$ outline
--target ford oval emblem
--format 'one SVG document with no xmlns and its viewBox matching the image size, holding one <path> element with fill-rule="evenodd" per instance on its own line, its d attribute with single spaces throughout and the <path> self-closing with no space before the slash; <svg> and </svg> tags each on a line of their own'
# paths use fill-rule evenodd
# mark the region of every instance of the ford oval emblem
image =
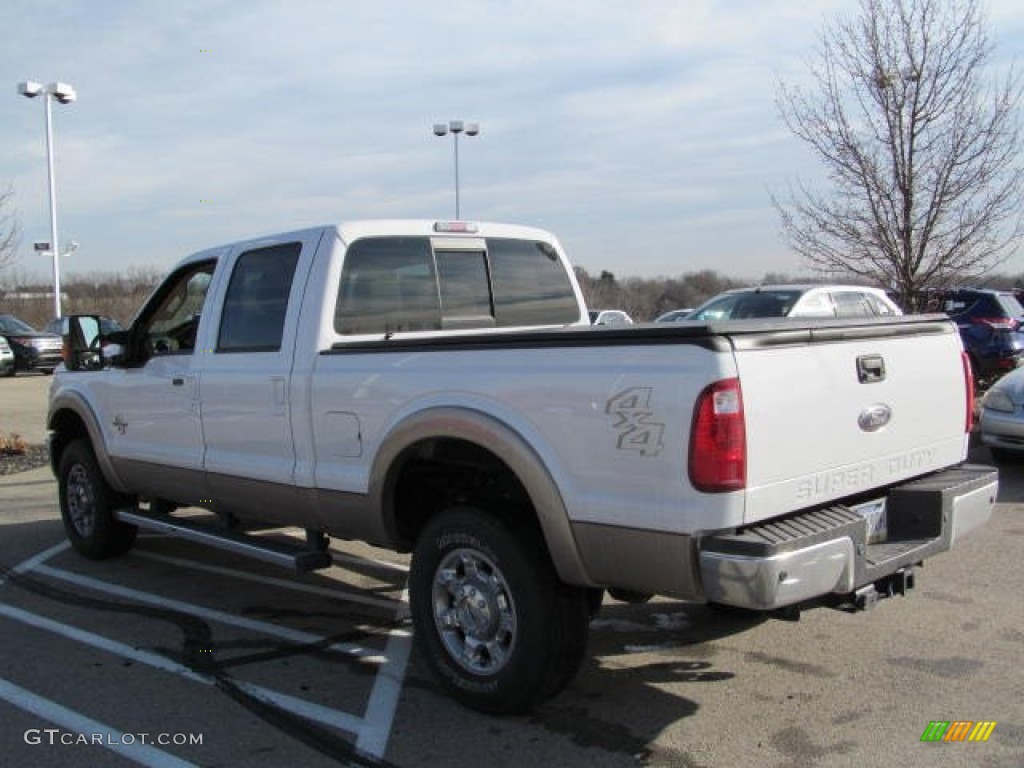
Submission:
<svg viewBox="0 0 1024 768">
<path fill-rule="evenodd" d="M 891 410 L 887 405 L 879 403 L 870 406 L 864 409 L 860 414 L 858 418 L 858 424 L 861 430 L 867 432 L 875 432 L 880 430 L 886 426 L 891 419 L 892 414 Z"/>
</svg>

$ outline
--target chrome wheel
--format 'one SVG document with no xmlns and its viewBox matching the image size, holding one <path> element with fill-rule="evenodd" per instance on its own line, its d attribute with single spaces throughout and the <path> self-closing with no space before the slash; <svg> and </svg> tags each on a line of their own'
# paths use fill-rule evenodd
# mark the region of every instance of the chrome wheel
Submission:
<svg viewBox="0 0 1024 768">
<path fill-rule="evenodd" d="M 515 605 L 504 576 L 494 563 L 476 550 L 458 549 L 449 553 L 441 562 L 435 572 L 432 591 L 434 620 L 439 633 L 452 659 L 464 669 L 478 675 L 496 674 L 506 665 L 515 647 L 517 632 L 517 619 Z"/>
<path fill-rule="evenodd" d="M 68 473 L 66 484 L 68 514 L 76 532 L 83 537 L 91 536 L 95 527 L 96 506 L 93 486 L 87 469 L 81 464 L 75 464 Z"/>
</svg>

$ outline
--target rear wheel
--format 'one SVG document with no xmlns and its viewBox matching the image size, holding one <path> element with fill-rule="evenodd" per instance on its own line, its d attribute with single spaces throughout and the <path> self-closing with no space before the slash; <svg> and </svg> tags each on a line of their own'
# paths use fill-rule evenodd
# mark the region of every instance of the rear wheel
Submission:
<svg viewBox="0 0 1024 768">
<path fill-rule="evenodd" d="M 114 513 L 116 509 L 133 506 L 133 500 L 113 490 L 107 483 L 99 468 L 90 443 L 85 439 L 78 439 L 71 442 L 61 454 L 59 469 L 59 496 L 62 519 L 67 537 L 75 550 L 89 559 L 104 559 L 123 554 L 132 546 L 137 532 L 137 527 L 119 522 Z"/>
<path fill-rule="evenodd" d="M 472 507 L 458 507 L 445 511 L 429 523 L 418 540 L 410 573 L 410 603 L 418 642 L 438 680 L 450 695 L 468 707 L 488 713 L 522 713 L 561 690 L 578 671 L 585 652 L 590 606 L 587 590 L 560 583 L 538 530 L 531 523 L 515 527 Z"/>
</svg>

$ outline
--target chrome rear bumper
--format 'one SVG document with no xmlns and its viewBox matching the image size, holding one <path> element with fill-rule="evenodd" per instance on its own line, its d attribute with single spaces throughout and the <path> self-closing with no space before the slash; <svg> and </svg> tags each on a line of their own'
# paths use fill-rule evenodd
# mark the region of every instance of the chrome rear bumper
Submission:
<svg viewBox="0 0 1024 768">
<path fill-rule="evenodd" d="M 830 594 L 847 595 L 935 554 L 948 550 L 954 542 L 989 519 L 998 491 L 998 473 L 993 467 L 964 465 L 891 488 L 887 496 L 887 537 L 880 543 L 868 543 L 868 521 L 842 504 L 759 524 L 733 532 L 703 537 L 699 544 L 699 565 L 704 595 L 708 601 L 759 610 L 772 610 Z"/>
</svg>

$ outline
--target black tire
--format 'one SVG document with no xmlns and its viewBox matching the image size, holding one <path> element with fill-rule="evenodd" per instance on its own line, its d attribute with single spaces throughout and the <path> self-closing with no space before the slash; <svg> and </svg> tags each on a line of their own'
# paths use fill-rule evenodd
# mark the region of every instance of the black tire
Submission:
<svg viewBox="0 0 1024 768">
<path fill-rule="evenodd" d="M 575 676 L 585 655 L 590 605 L 587 590 L 560 582 L 539 533 L 532 523 L 515 528 L 472 507 L 455 507 L 440 514 L 428 524 L 417 541 L 410 573 L 410 603 L 417 641 L 435 675 L 447 693 L 471 709 L 494 714 L 524 713 L 560 691 Z"/>
<path fill-rule="evenodd" d="M 17 366 L 13 365 L 10 369 L 3 374 L 4 377 L 14 377 L 17 372 Z"/>
<path fill-rule="evenodd" d="M 98 465 L 90 443 L 87 439 L 80 438 L 70 442 L 61 454 L 59 469 L 59 501 L 65 532 L 73 548 L 86 558 L 98 560 L 119 556 L 129 550 L 135 539 L 137 527 L 116 521 L 114 510 L 135 505 L 132 499 L 116 492 L 108 485 Z"/>
</svg>

